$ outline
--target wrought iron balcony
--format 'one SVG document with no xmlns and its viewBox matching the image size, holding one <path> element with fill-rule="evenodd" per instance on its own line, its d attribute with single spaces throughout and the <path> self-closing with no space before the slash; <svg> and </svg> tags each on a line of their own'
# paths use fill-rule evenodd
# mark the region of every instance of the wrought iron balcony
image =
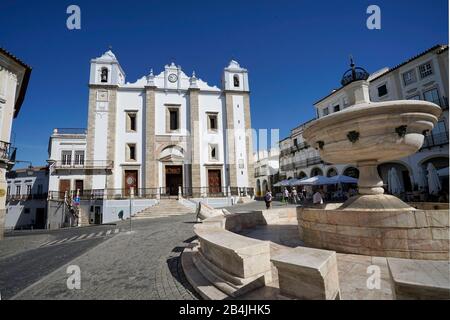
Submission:
<svg viewBox="0 0 450 320">
<path fill-rule="evenodd" d="M 22 201 L 35 200 L 46 200 L 48 195 L 46 194 L 48 193 L 38 193 L 34 194 L 21 194 L 17 195 L 15 194 L 11 195 L 7 195 L 6 200 L 6 202 Z"/>
<path fill-rule="evenodd" d="M 66 161 L 62 160 L 64 161 L 56 161 L 54 165 L 54 168 L 59 170 L 64 169 L 112 169 L 113 167 L 113 161 L 107 160 L 86 160 L 70 161 Z"/>
<path fill-rule="evenodd" d="M 17 149 L 13 147 L 12 148 L 10 143 L 2 141 L 0 141 L 0 161 L 6 162 L 10 162 L 13 160 L 12 157 L 13 153 Z"/>
</svg>

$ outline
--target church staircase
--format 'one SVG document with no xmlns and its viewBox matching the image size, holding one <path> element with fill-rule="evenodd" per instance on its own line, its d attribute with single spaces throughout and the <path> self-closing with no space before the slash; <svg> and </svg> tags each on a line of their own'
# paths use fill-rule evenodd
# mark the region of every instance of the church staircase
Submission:
<svg viewBox="0 0 450 320">
<path fill-rule="evenodd" d="M 178 200 L 172 199 L 161 199 L 155 206 L 149 207 L 140 212 L 133 217 L 133 219 L 140 219 L 155 218 L 172 216 L 176 216 L 188 214 L 195 214 L 195 209 L 190 208 L 181 204 Z"/>
</svg>

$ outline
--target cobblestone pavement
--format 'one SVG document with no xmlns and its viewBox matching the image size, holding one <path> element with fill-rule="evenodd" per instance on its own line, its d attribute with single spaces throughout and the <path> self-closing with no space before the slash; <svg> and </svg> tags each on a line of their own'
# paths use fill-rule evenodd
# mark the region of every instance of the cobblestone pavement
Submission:
<svg viewBox="0 0 450 320">
<path fill-rule="evenodd" d="M 193 232 L 194 215 L 190 215 L 144 220 L 136 220 L 133 224 L 133 232 L 122 232 L 98 245 L 35 283 L 16 295 L 13 299 L 129 299 L 198 299 L 197 295 L 186 279 L 182 270 L 180 256 L 185 246 L 192 240 Z M 68 265 L 76 265 L 80 267 L 81 273 L 81 289 L 68 290 L 67 285 L 67 280 L 70 275 L 66 273 Z M 117 227 L 125 227 L 126 223 Z"/>
</svg>

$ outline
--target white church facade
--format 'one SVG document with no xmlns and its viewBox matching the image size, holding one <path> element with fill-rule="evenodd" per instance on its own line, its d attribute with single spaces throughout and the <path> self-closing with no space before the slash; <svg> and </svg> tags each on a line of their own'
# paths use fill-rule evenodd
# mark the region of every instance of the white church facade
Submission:
<svg viewBox="0 0 450 320">
<path fill-rule="evenodd" d="M 194 74 L 187 76 L 180 67 L 173 63 L 165 66 L 159 74 L 150 73 L 133 83 L 125 82 L 126 76 L 116 57 L 110 50 L 100 57 L 91 60 L 87 130 L 80 137 L 78 147 L 74 149 L 73 143 L 65 144 L 64 134 L 59 134 L 50 144 L 58 144 L 50 149 L 50 191 L 61 192 L 80 189 L 85 192 L 98 193 L 102 190 L 121 190 L 128 193 L 131 189 L 144 193 L 177 194 L 180 190 L 187 194 L 223 193 L 232 188 L 246 188 L 254 186 L 253 153 L 249 93 L 248 72 L 233 60 L 223 71 L 221 88 L 209 85 Z M 74 139 L 69 134 L 67 139 Z"/>
</svg>

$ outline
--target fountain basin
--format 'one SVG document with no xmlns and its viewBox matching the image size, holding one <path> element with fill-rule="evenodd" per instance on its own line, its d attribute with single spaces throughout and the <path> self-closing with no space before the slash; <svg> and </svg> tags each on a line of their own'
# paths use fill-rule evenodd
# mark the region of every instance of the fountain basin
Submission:
<svg viewBox="0 0 450 320">
<path fill-rule="evenodd" d="M 431 131 L 436 123 L 442 111 L 438 105 L 426 101 L 402 100 L 373 103 L 368 100 L 351 106 L 344 110 L 321 118 L 310 123 L 305 129 L 303 134 L 308 143 L 316 147 L 319 151 L 322 159 L 330 163 L 356 163 L 360 173 L 358 184 L 359 193 L 363 195 L 379 195 L 384 193 L 383 182 L 378 174 L 377 165 L 382 162 L 394 160 L 411 155 L 420 149 L 424 140 L 424 134 Z M 391 199 L 392 204 L 396 202 L 393 208 L 401 207 L 400 200 Z"/>
<path fill-rule="evenodd" d="M 411 100 L 397 100 L 399 101 L 376 102 L 361 103 L 321 118 L 309 124 L 305 129 L 303 135 L 306 140 L 319 149 L 322 159 L 331 163 L 356 163 L 370 161 L 384 162 L 408 156 L 418 151 L 422 146 L 424 139 L 424 133 L 432 130 L 442 112 L 439 106 L 431 102 Z"/>
<path fill-rule="evenodd" d="M 297 214 L 299 233 L 306 246 L 331 250 L 344 253 L 413 259 L 434 260 L 449 260 L 449 217 L 448 210 L 420 210 L 412 208 L 408 210 L 398 210 L 372 209 L 360 210 L 342 209 L 343 204 L 327 204 L 317 208 L 297 207 Z"/>
</svg>

